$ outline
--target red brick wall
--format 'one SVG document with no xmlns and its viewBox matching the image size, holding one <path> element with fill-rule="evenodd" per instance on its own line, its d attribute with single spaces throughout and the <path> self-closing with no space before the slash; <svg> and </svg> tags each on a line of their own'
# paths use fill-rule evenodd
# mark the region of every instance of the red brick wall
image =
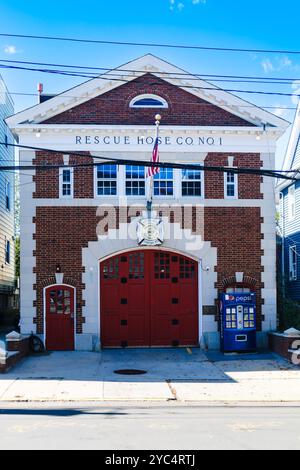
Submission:
<svg viewBox="0 0 300 470">
<path fill-rule="evenodd" d="M 210 166 L 228 166 L 228 156 L 234 156 L 233 165 L 239 168 L 248 168 L 259 169 L 264 165 L 260 158 L 260 154 L 251 153 L 243 154 L 239 154 L 209 153 L 205 160 L 205 165 Z M 238 195 L 239 199 L 259 199 L 263 197 L 262 193 L 260 191 L 260 185 L 262 178 L 258 175 L 238 174 Z M 207 171 L 205 174 L 205 198 L 210 199 L 224 199 L 224 172 L 215 172 Z"/>
<path fill-rule="evenodd" d="M 137 95 L 149 93 L 159 95 L 169 103 L 169 109 L 159 109 L 159 112 L 162 116 L 162 125 L 208 126 L 251 126 L 252 124 L 185 91 L 165 81 L 150 74 L 145 75 L 104 94 L 85 103 L 74 107 L 45 121 L 46 124 L 99 124 L 118 125 L 122 124 L 131 125 L 154 125 L 155 109 L 129 109 L 129 102 Z"/>
<path fill-rule="evenodd" d="M 71 284 L 75 286 L 77 291 L 77 333 L 82 332 L 82 324 L 85 320 L 82 316 L 82 292 L 85 287 L 81 278 L 84 271 L 82 264 L 82 248 L 87 247 L 89 241 L 97 240 L 96 227 L 101 218 L 96 216 L 97 207 L 38 207 L 35 220 L 36 224 L 36 249 L 37 297 L 36 305 L 37 309 L 37 315 L 36 320 L 38 333 L 43 333 L 43 287 L 52 283 L 48 280 L 54 276 L 57 264 L 60 264 L 62 271 Z M 260 225 L 262 221 L 259 208 L 230 208 L 219 207 L 215 208 L 205 208 L 204 219 L 204 239 L 212 242 L 212 246 L 218 248 L 218 265 L 216 269 L 218 273 L 218 280 L 216 286 L 221 293 L 223 289 L 222 282 L 224 278 L 234 276 L 236 272 L 243 272 L 248 276 L 257 280 L 255 287 L 258 297 L 258 308 L 259 330 L 261 326 L 261 303 L 260 290 L 263 286 L 261 282 L 261 240 Z M 184 218 L 180 206 L 169 219 L 179 222 L 185 220 L 185 224 L 181 223 L 182 228 L 195 228 L 196 209 L 188 212 L 188 216 Z M 107 207 L 111 229 L 119 226 L 119 217 L 122 222 L 130 220 L 126 209 L 122 208 L 117 213 L 117 218 Z M 162 208 L 163 215 L 168 215 L 168 208 Z M 102 233 L 106 232 L 104 227 Z M 140 211 L 137 207 L 136 212 Z"/>
<path fill-rule="evenodd" d="M 36 186 L 36 190 L 33 196 L 35 198 L 59 198 L 59 169 L 37 170 L 34 179 Z M 93 198 L 94 195 L 93 190 L 93 167 L 81 167 L 77 168 L 74 168 L 74 198 Z M 63 154 L 57 153 L 41 152 L 37 152 L 34 162 L 37 165 L 63 165 Z M 69 161 L 70 165 L 92 163 L 93 159 L 90 157 L 83 154 L 74 156 L 71 155 Z"/>
<path fill-rule="evenodd" d="M 37 298 L 36 302 L 37 312 L 37 316 L 35 320 L 37 324 L 37 333 L 43 333 L 43 288 L 47 279 L 53 277 L 56 270 L 57 263 L 61 265 L 61 270 L 67 278 L 71 279 L 77 291 L 77 332 L 81 333 L 84 320 L 82 317 L 82 291 L 85 287 L 82 283 L 82 274 L 84 270 L 82 266 L 82 248 L 86 247 L 89 241 L 97 240 L 96 231 L 97 220 L 95 207 L 85 207 L 81 208 L 71 207 L 37 207 L 35 221 L 36 225 L 36 233 L 34 237 L 36 240 L 36 263 L 37 283 L 35 287 L 37 291 Z"/>
<path fill-rule="evenodd" d="M 205 240 L 212 241 L 212 246 L 218 248 L 217 257 L 217 266 L 215 269 L 218 274 L 218 279 L 215 287 L 221 292 L 223 291 L 223 280 L 226 278 L 234 277 L 236 272 L 244 272 L 244 276 L 252 278 L 257 281 L 254 287 L 257 297 L 257 302 L 258 328 L 261 329 L 261 323 L 263 319 L 261 316 L 261 289 L 264 285 L 261 281 L 261 273 L 263 269 L 261 265 L 261 257 L 263 254 L 261 247 L 261 224 L 263 220 L 260 213 L 260 208 L 230 207 L 207 207 L 205 210 L 204 232 Z"/>
<path fill-rule="evenodd" d="M 34 197 L 39 198 L 59 198 L 59 169 L 45 170 L 38 170 L 35 178 L 36 186 Z M 262 165 L 259 154 L 250 153 L 242 154 L 209 153 L 205 160 L 205 165 L 212 166 L 228 166 L 228 156 L 234 156 L 234 166 L 260 169 Z M 74 168 L 74 198 L 94 198 L 94 169 L 91 167 Z M 259 199 L 263 197 L 260 191 L 261 176 L 240 174 L 238 176 L 238 191 L 240 199 Z M 207 171 L 204 176 L 205 180 L 204 188 L 205 192 L 205 198 L 210 199 L 224 199 L 224 173 Z M 34 163 L 42 165 L 53 164 L 63 165 L 63 155 L 58 153 L 38 152 Z M 77 156 L 70 156 L 70 164 L 79 164 L 92 163 L 93 159 L 85 154 Z"/>
</svg>

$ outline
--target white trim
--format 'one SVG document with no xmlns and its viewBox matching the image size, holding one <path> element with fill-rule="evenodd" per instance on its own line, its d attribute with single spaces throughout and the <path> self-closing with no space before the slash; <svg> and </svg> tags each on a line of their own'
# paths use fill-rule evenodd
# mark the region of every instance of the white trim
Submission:
<svg viewBox="0 0 300 470">
<path fill-rule="evenodd" d="M 199 345 L 201 348 L 203 333 L 204 333 L 203 328 L 203 296 L 202 289 L 203 287 L 202 282 L 202 278 L 203 264 L 202 259 L 199 259 L 198 262 L 198 339 Z"/>
<path fill-rule="evenodd" d="M 137 199 L 142 200 L 146 198 L 149 193 L 149 178 L 147 178 L 146 171 L 146 167 L 144 167 L 144 178 L 136 179 L 133 178 L 129 179 L 126 176 L 126 170 L 127 166 L 132 167 L 136 165 L 123 165 L 125 166 L 120 166 L 120 170 L 122 168 L 123 172 L 119 176 L 120 189 L 120 193 L 118 193 L 126 198 L 130 198 L 129 199 L 131 203 L 132 199 Z M 144 181 L 145 185 L 145 191 L 144 195 L 127 195 L 126 192 L 126 184 L 127 180 L 128 182 L 139 181 Z"/>
<path fill-rule="evenodd" d="M 58 198 L 37 198 L 32 200 L 32 207 L 43 207 L 47 206 L 56 207 L 82 207 L 99 206 L 99 198 L 101 198 L 101 203 L 106 204 L 111 204 L 115 206 L 125 204 L 127 199 L 128 204 L 132 205 L 141 204 L 142 199 L 146 200 L 146 198 L 133 196 L 129 196 L 120 201 L 121 198 L 117 196 L 94 196 L 96 197 L 91 199 L 87 198 L 74 198 L 73 200 L 65 199 L 62 201 Z M 168 203 L 170 204 L 179 203 L 183 205 L 199 204 L 199 199 L 201 202 L 201 206 L 206 207 L 264 207 L 264 199 L 221 199 L 223 198 L 215 199 L 204 199 L 197 197 L 171 197 L 164 196 L 163 202 L 164 204 Z M 161 203 L 157 196 L 153 199 L 153 205 L 154 209 L 159 207 Z M 143 202 L 143 207 L 146 205 Z"/>
<path fill-rule="evenodd" d="M 287 201 L 288 203 L 288 221 L 292 221 L 295 220 L 296 214 L 296 190 L 295 183 L 294 183 L 288 187 Z"/>
<path fill-rule="evenodd" d="M 300 131 L 300 101 L 299 101 L 294 120 L 286 152 L 283 165 L 283 170 L 287 170 L 292 169 L 292 163 L 296 149 L 299 137 Z"/>
<path fill-rule="evenodd" d="M 179 169 L 178 171 L 180 176 L 180 190 L 179 197 L 184 201 L 189 201 L 194 198 L 197 198 L 198 202 L 200 198 L 200 200 L 204 200 L 205 196 L 205 189 L 204 185 L 205 181 L 205 172 L 202 170 L 200 170 L 200 179 L 188 180 L 184 180 L 182 176 L 183 170 Z M 193 182 L 193 181 L 198 182 L 200 181 L 201 194 L 200 196 L 192 195 L 187 195 L 183 196 L 182 191 L 182 184 L 184 181 L 188 181 Z M 193 162 L 184 162 L 187 164 L 193 164 Z"/>
<path fill-rule="evenodd" d="M 295 281 L 297 281 L 298 277 L 297 266 L 297 249 L 296 245 L 290 245 L 289 248 L 289 280 L 290 282 Z M 295 258 L 295 262 L 293 262 L 293 258 Z"/>
<path fill-rule="evenodd" d="M 132 99 L 129 105 L 130 108 L 138 109 L 149 108 L 156 109 L 169 108 L 169 106 L 166 100 L 160 96 L 155 94 L 141 94 L 143 95 L 138 95 Z M 135 105 L 136 102 L 141 100 L 144 99 L 153 99 L 161 102 L 162 104 L 161 106 L 147 105 Z"/>
<path fill-rule="evenodd" d="M 5 201 L 4 206 L 5 204 L 5 210 L 10 213 L 12 209 L 12 204 L 11 206 L 12 201 L 11 192 L 12 194 L 11 181 L 6 178 L 5 179 Z M 9 207 L 7 207 L 7 197 L 8 199 Z"/>
<path fill-rule="evenodd" d="M 59 198 L 66 199 L 73 199 L 74 197 L 74 169 L 70 168 L 63 167 L 59 168 Z M 63 186 L 64 182 L 63 181 L 63 172 L 66 171 L 70 171 L 70 184 L 71 194 L 69 195 L 64 195 L 63 192 Z"/>
<path fill-rule="evenodd" d="M 153 136 L 153 125 L 137 125 L 111 124 L 67 124 L 27 123 L 19 123 L 13 128 L 19 135 L 29 133 L 38 141 L 43 134 L 56 132 L 54 134 L 67 133 L 78 133 L 78 131 L 85 133 L 104 131 L 140 131 L 138 130 L 149 131 L 149 136 Z M 268 128 L 264 130 L 251 125 L 247 126 L 205 126 L 181 125 L 175 126 L 165 125 L 161 125 L 160 132 L 165 130 L 179 135 L 192 132 L 197 133 L 202 133 L 207 132 L 214 135 L 223 134 L 253 135 L 257 141 L 257 137 L 278 138 L 283 134 L 282 129 L 277 127 L 272 128 Z M 41 136 L 37 139 L 36 134 L 38 130 Z"/>
<path fill-rule="evenodd" d="M 100 198 L 106 198 L 109 200 L 112 198 L 120 197 L 122 195 L 122 191 L 120 187 L 121 183 L 121 178 L 119 177 L 119 173 L 120 169 L 124 169 L 123 168 L 112 162 L 107 162 L 106 165 L 109 166 L 116 166 L 116 178 L 111 178 L 104 179 L 106 178 L 99 178 L 98 180 L 97 174 L 98 170 L 98 166 L 94 166 L 94 197 L 96 200 Z M 101 181 L 99 180 L 108 181 L 116 181 L 116 194 L 108 195 L 104 195 L 98 194 L 98 181 Z M 94 160 L 94 162 L 99 163 L 100 165 L 100 160 Z"/>
<path fill-rule="evenodd" d="M 63 283 L 59 284 L 52 284 L 44 287 L 43 290 L 43 313 L 44 319 L 43 317 L 44 338 L 44 344 L 46 349 L 46 335 L 47 331 L 46 318 L 46 290 L 55 287 L 61 286 L 71 288 L 73 289 L 73 293 L 74 297 L 73 296 L 74 302 L 74 352 L 76 349 L 76 341 L 77 321 L 77 316 L 76 295 L 76 288 L 73 286 Z"/>
<path fill-rule="evenodd" d="M 229 168 L 227 172 L 224 172 L 224 199 L 238 199 L 238 175 L 237 173 L 233 173 L 234 177 L 234 182 L 232 183 L 228 182 L 227 177 L 228 173 L 232 173 Z M 233 184 L 234 190 L 234 195 L 232 196 L 228 195 L 227 192 L 228 186 L 232 186 Z"/>
</svg>

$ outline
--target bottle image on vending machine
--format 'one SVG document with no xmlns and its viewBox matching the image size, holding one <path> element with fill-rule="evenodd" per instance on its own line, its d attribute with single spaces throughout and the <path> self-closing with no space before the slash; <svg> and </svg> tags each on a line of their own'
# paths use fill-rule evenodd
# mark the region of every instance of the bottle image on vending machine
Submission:
<svg viewBox="0 0 300 470">
<path fill-rule="evenodd" d="M 235 293 L 222 293 L 220 297 L 221 340 L 221 350 L 224 352 L 248 352 L 256 351 L 256 294 L 251 292 L 241 293 Z"/>
</svg>

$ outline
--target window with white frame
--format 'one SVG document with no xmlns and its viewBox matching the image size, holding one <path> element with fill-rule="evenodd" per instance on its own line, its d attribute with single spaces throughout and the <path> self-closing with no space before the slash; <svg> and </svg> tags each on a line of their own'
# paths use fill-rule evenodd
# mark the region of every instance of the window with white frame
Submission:
<svg viewBox="0 0 300 470">
<path fill-rule="evenodd" d="M 9 181 L 6 181 L 5 184 L 5 206 L 7 211 L 10 211 L 11 207 L 11 186 Z"/>
<path fill-rule="evenodd" d="M 168 104 L 166 100 L 157 95 L 151 94 L 144 94 L 142 95 L 136 96 L 136 97 L 132 99 L 129 105 L 130 108 L 168 108 Z"/>
<path fill-rule="evenodd" d="M 295 219 L 295 186 L 294 184 L 288 188 L 288 219 L 291 220 Z"/>
<path fill-rule="evenodd" d="M 97 195 L 108 196 L 117 195 L 117 165 L 98 165 L 96 168 L 96 187 Z"/>
<path fill-rule="evenodd" d="M 154 196 L 173 196 L 174 189 L 173 176 L 173 169 L 171 168 L 161 168 L 159 173 L 154 176 L 154 180 L 153 184 L 154 188 Z"/>
<path fill-rule="evenodd" d="M 225 198 L 237 198 L 238 194 L 237 181 L 237 174 L 233 172 L 228 171 L 224 173 L 224 194 Z"/>
<path fill-rule="evenodd" d="M 182 184 L 181 182 L 182 190 L 182 196 L 202 196 L 202 172 L 199 170 L 182 170 Z"/>
<path fill-rule="evenodd" d="M 127 165 L 125 170 L 126 176 L 125 188 L 125 192 L 127 196 L 145 196 L 145 168 L 140 166 Z"/>
<path fill-rule="evenodd" d="M 8 264 L 10 264 L 10 241 L 6 239 L 5 242 L 5 262 Z"/>
<path fill-rule="evenodd" d="M 289 280 L 292 281 L 297 280 L 297 253 L 296 246 L 294 245 L 289 247 Z"/>
<path fill-rule="evenodd" d="M 70 168 L 61 168 L 60 171 L 60 197 L 73 197 L 73 170 Z"/>
</svg>

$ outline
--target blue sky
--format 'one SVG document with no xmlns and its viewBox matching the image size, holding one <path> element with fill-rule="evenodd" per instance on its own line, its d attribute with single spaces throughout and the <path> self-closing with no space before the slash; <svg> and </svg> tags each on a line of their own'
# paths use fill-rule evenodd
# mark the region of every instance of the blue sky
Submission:
<svg viewBox="0 0 300 470">
<path fill-rule="evenodd" d="M 1 33 L 8 33 L 57 36 L 64 36 L 123 41 L 169 43 L 246 48 L 300 50 L 300 39 L 298 34 L 300 6 L 297 0 L 282 2 L 254 0 L 250 2 L 211 0 L 158 0 L 154 1 L 90 0 L 79 2 L 65 0 L 46 2 L 31 0 L 0 0 Z M 282 54 L 227 53 L 147 47 L 109 46 L 0 37 L 0 59 L 22 60 L 108 67 L 117 66 L 144 54 L 150 52 L 194 73 L 234 75 L 246 75 L 268 77 L 300 78 L 300 55 Z M 43 82 L 45 92 L 53 93 L 62 91 L 80 83 L 83 79 L 50 75 L 39 72 L 11 71 L 0 69 L 10 91 L 15 92 L 36 93 L 36 83 Z M 294 112 L 279 107 L 294 107 L 296 103 L 291 97 L 265 96 L 241 94 L 244 98 L 261 106 L 274 106 L 279 108 L 274 111 L 290 121 Z M 223 87 L 300 93 L 300 85 L 295 80 L 294 84 L 283 85 L 224 83 Z M 13 95 L 16 111 L 36 103 L 36 97 L 22 97 Z M 287 135 L 279 145 L 277 161 L 280 167 L 286 143 Z"/>
</svg>

